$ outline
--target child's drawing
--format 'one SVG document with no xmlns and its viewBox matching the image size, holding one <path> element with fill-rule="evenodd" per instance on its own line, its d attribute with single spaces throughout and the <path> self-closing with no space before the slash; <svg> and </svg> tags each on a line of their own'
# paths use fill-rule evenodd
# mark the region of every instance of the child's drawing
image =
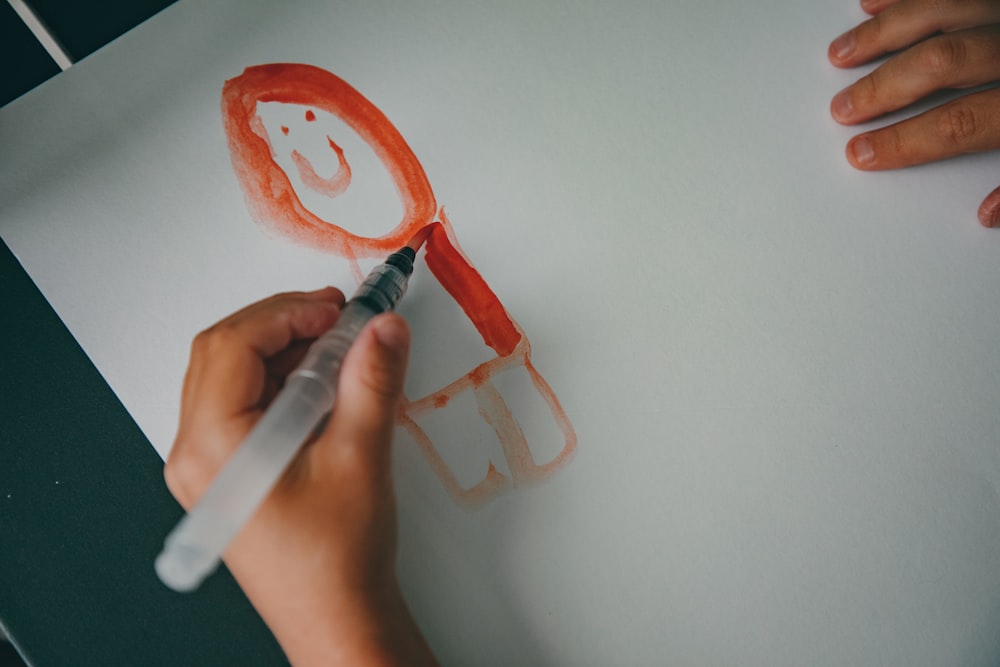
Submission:
<svg viewBox="0 0 1000 667">
<path fill-rule="evenodd" d="M 465 341 L 423 352 L 442 357 L 442 378 L 419 378 L 420 394 L 409 397 L 398 416 L 451 496 L 463 504 L 479 504 L 514 486 L 546 478 L 569 460 L 576 447 L 576 435 L 554 392 L 532 364 L 528 338 L 462 251 L 447 215 L 437 204 L 421 164 L 398 131 L 379 109 L 339 77 L 311 65 L 271 64 L 247 68 L 243 74 L 225 83 L 222 96 L 223 118 L 234 168 L 256 221 L 300 243 L 344 257 L 358 282 L 365 276 L 364 267 L 381 260 L 427 226 L 433 226 L 425 246 L 425 261 L 434 279 L 427 291 L 440 293 L 439 306 L 426 305 L 444 322 L 456 303 L 472 326 L 441 333 L 443 337 L 462 335 Z M 540 409 L 551 424 L 541 437 L 525 432 L 517 416 L 523 409 L 537 415 Z M 480 433 L 453 425 L 470 423 L 468 417 L 453 419 L 446 416 L 457 410 L 478 410 Z"/>
</svg>

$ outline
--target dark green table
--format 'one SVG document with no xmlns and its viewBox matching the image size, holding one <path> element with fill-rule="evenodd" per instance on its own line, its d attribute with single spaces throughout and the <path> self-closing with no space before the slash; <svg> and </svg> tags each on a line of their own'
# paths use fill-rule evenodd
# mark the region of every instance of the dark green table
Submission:
<svg viewBox="0 0 1000 667">
<path fill-rule="evenodd" d="M 266 665 L 286 663 L 279 647 L 227 572 L 214 576 L 194 595 L 181 595 L 168 590 L 156 578 L 152 564 L 167 531 L 182 515 L 163 483 L 160 459 L 98 372 L 4 244 L 0 249 L 0 302 L 3 314 L 0 345 L 0 619 L 29 665 Z M 74 58 L 82 58 L 170 3 L 165 0 L 138 2 L 34 2 L 35 8 Z M 0 3 L 0 50 L 12 75 L 3 79 L 0 101 L 4 104 L 58 73 L 57 67 L 6 3 Z M 8 649 L 0 653 L 0 666 L 16 659 Z"/>
</svg>

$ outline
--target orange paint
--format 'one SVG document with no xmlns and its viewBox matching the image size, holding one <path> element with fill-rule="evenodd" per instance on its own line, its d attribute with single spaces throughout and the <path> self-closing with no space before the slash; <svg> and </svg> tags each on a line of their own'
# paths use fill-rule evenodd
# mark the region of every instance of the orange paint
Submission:
<svg viewBox="0 0 1000 667">
<path fill-rule="evenodd" d="M 239 76 L 224 83 L 222 94 L 223 123 L 235 172 L 255 221 L 304 245 L 334 253 L 350 261 L 352 272 L 359 281 L 364 278 L 357 258 L 383 256 L 407 244 L 415 250 L 424 245 L 426 266 L 466 315 L 480 338 L 498 356 L 482 363 L 436 392 L 404 403 L 398 416 L 445 488 L 460 503 L 476 506 L 511 488 L 545 479 L 569 461 L 576 449 L 576 433 L 552 389 L 532 365 L 528 338 L 460 248 L 449 218 L 438 207 L 424 171 L 407 143 L 381 111 L 342 79 L 317 67 L 299 64 L 272 64 L 249 67 Z M 307 106 L 305 121 L 317 122 L 313 107 L 338 117 L 370 147 L 392 180 L 404 209 L 400 221 L 377 238 L 363 236 L 318 217 L 301 202 L 289 178 L 275 160 L 274 151 L 256 105 L 271 102 Z M 462 392 L 471 392 L 479 407 L 479 414 L 497 436 L 511 476 L 500 473 L 491 461 L 483 479 L 471 487 L 462 487 L 418 421 L 423 415 L 445 408 Z M 563 437 L 562 449 L 554 459 L 543 465 L 536 464 L 521 426 L 492 380 L 498 373 L 523 368 Z M 349 190 L 352 178 L 349 160 L 334 139 L 327 135 L 328 146 L 338 156 L 338 171 L 328 179 L 318 175 L 307 158 L 295 150 L 290 155 L 304 186 L 333 198 Z M 281 133 L 289 135 L 289 128 L 281 125 Z"/>
<path fill-rule="evenodd" d="M 403 138 L 380 110 L 339 77 L 313 66 L 298 64 L 270 64 L 247 68 L 241 75 L 224 83 L 222 95 L 222 114 L 233 166 L 257 222 L 302 244 L 336 253 L 345 257 L 379 257 L 402 247 L 420 228 L 432 222 L 437 208 L 430 186 L 420 164 Z M 318 217 L 302 205 L 287 176 L 272 157 L 272 147 L 255 107 L 261 102 L 276 102 L 314 107 L 340 118 L 370 146 L 391 176 L 404 206 L 404 213 L 397 226 L 378 238 L 362 237 Z"/>
<path fill-rule="evenodd" d="M 435 227 L 426 242 L 426 263 L 437 279 L 462 308 L 482 337 L 485 344 L 492 348 L 499 355 L 503 356 L 511 354 L 523 336 L 495 294 L 488 286 L 483 278 L 449 241 L 443 227 Z"/>
<path fill-rule="evenodd" d="M 434 230 L 439 226 L 435 223 L 421 229 L 407 242 L 406 246 L 416 252 L 420 249 Z"/>
</svg>

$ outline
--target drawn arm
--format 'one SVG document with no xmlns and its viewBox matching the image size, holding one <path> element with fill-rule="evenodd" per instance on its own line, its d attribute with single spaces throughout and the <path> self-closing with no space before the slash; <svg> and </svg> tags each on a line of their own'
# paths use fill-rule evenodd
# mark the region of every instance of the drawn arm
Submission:
<svg viewBox="0 0 1000 667">
<path fill-rule="evenodd" d="M 478 272 L 452 241 L 444 225 L 436 222 L 426 244 L 425 260 L 428 267 L 443 287 L 459 305 L 469 318 L 486 344 L 502 357 L 512 354 L 525 337 L 523 332 L 506 310 L 498 298 Z"/>
</svg>

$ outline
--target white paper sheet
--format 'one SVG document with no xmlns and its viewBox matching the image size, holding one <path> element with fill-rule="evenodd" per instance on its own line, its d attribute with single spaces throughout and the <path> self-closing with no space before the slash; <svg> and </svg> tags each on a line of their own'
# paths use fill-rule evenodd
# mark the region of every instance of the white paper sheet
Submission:
<svg viewBox="0 0 1000 667">
<path fill-rule="evenodd" d="M 574 458 L 544 482 L 508 490 L 475 509 L 455 502 L 404 429 L 395 448 L 402 530 L 400 568 L 407 596 L 439 657 L 447 664 L 767 664 L 995 664 L 1000 657 L 1000 410 L 1000 301 L 996 297 L 1000 236 L 978 227 L 974 209 L 998 182 L 1000 156 L 984 154 L 897 172 L 862 174 L 847 166 L 842 147 L 854 131 L 829 120 L 828 99 L 859 74 L 835 70 L 825 61 L 828 41 L 864 17 L 854 3 L 596 3 L 182 2 L 0 112 L 0 232 L 162 456 L 170 450 L 190 338 L 220 317 L 267 294 L 350 281 L 342 261 L 268 232 L 253 221 L 232 168 L 220 111 L 221 86 L 249 66 L 280 62 L 309 63 L 342 77 L 384 112 L 414 150 L 467 255 L 530 338 L 534 365 L 552 386 L 579 439 Z M 425 341 L 449 332 L 458 320 L 417 308 L 428 274 L 419 267 L 406 314 Z M 473 480 L 490 450 L 485 435 L 450 457 Z M 435 428 L 473 434 L 483 425 L 472 401 Z M 432 346 L 410 366 L 414 383 L 451 359 L 445 348 Z M 521 426 L 546 438 L 547 415 L 529 412 Z M 531 393 L 513 379 L 505 390 L 514 398 Z"/>
</svg>

